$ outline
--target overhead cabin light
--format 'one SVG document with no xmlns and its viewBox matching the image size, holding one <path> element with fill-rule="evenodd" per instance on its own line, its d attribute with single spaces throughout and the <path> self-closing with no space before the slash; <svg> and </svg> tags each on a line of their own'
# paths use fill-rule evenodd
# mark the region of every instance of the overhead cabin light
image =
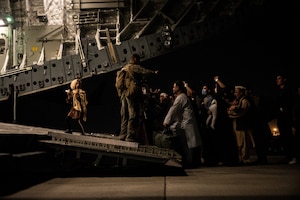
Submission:
<svg viewBox="0 0 300 200">
<path fill-rule="evenodd" d="M 14 18 L 13 17 L 9 15 L 6 15 L 2 18 L 0 18 L 0 26 L 6 26 L 14 23 Z"/>
<path fill-rule="evenodd" d="M 169 26 L 170 25 L 165 24 L 162 29 L 162 34 L 163 42 L 165 47 L 170 48 L 172 45 L 173 41 L 171 29 Z"/>
</svg>

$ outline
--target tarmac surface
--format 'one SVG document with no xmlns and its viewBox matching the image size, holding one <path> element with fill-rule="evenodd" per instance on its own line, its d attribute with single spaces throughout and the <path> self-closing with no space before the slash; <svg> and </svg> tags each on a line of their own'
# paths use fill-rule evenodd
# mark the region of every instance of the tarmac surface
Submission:
<svg viewBox="0 0 300 200">
<path fill-rule="evenodd" d="M 164 166 L 148 163 L 138 163 L 125 166 L 114 165 L 94 167 L 87 165 L 84 160 L 71 161 L 62 165 L 48 153 L 43 150 L 36 149 L 32 152 L 29 146 L 33 146 L 26 135 L 34 135 L 40 137 L 46 137 L 49 131 L 63 131 L 44 128 L 5 123 L 0 123 L 0 178 L 1 184 L 0 199 L 45 200 L 49 199 L 58 200 L 68 199 L 89 200 L 95 199 L 116 200 L 179 200 L 183 199 L 204 200 L 266 199 L 275 200 L 300 199 L 300 164 L 288 165 L 282 155 L 272 155 L 268 156 L 269 163 L 262 165 L 234 166 L 202 166 L 192 169 L 187 169 L 176 167 Z M 20 152 L 16 150 L 16 145 L 24 148 L 28 152 Z"/>
</svg>

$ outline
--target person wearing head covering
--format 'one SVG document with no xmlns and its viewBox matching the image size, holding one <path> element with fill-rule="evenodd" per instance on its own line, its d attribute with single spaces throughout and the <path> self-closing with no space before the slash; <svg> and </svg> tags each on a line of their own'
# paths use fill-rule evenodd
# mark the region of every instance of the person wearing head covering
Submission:
<svg viewBox="0 0 300 200">
<path fill-rule="evenodd" d="M 80 129 L 81 134 L 84 134 L 85 132 L 82 122 L 86 122 L 87 118 L 87 106 L 88 102 L 87 100 L 86 93 L 82 88 L 82 81 L 79 79 L 74 79 L 70 84 L 70 89 L 72 90 L 67 90 L 67 97 L 66 102 L 70 104 L 71 104 L 71 108 L 67 115 L 66 119 L 67 127 L 66 133 L 72 133 L 72 119 L 77 121 L 79 125 L 81 130 Z"/>
<path fill-rule="evenodd" d="M 236 139 L 237 148 L 238 152 L 238 156 L 240 164 L 248 164 L 251 162 L 250 159 L 250 150 L 255 147 L 255 145 L 252 132 L 252 126 L 250 117 L 251 117 L 250 113 L 251 105 L 250 101 L 246 98 L 246 93 L 245 95 L 246 88 L 243 86 L 235 86 L 235 90 L 234 94 L 236 99 L 234 100 L 232 104 L 228 109 L 228 114 L 230 118 L 232 118 L 233 131 L 235 135 Z"/>
</svg>

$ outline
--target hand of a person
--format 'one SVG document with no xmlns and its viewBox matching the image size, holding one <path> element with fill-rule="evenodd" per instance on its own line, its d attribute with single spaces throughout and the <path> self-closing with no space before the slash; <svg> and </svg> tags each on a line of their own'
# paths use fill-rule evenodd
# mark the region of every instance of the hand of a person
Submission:
<svg viewBox="0 0 300 200">
<path fill-rule="evenodd" d="M 185 81 L 183 81 L 184 87 L 188 87 L 188 83 Z"/>
<path fill-rule="evenodd" d="M 214 76 L 214 81 L 217 82 L 218 82 L 219 76 Z"/>
</svg>

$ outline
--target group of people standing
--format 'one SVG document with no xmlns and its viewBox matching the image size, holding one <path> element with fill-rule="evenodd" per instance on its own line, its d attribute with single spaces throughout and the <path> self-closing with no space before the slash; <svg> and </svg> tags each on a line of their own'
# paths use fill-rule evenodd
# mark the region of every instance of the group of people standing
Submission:
<svg viewBox="0 0 300 200">
<path fill-rule="evenodd" d="M 154 113 L 156 102 L 151 102 L 152 98 L 149 87 L 142 82 L 143 78 L 153 74 L 157 74 L 159 72 L 144 68 L 140 64 L 140 56 L 137 54 L 133 54 L 128 64 L 122 68 L 127 74 L 124 80 L 124 86 L 120 87 L 119 80 L 116 80 L 116 85 L 121 104 L 121 109 L 120 113 L 121 117 L 121 123 L 119 139 L 131 142 L 137 142 L 145 144 L 151 144 L 158 145 L 157 140 L 157 131 L 169 130 L 168 134 L 168 138 L 164 137 L 164 139 L 168 139 L 169 146 L 161 146 L 163 147 L 172 148 L 182 155 L 184 165 L 187 166 L 193 165 L 201 154 L 200 148 L 202 143 L 200 134 L 191 100 L 187 95 L 185 85 L 183 81 L 175 81 L 172 88 L 174 99 L 171 104 L 167 105 L 165 100 L 169 100 L 165 98 L 161 100 L 160 104 L 168 107 L 159 107 L 163 118 L 160 118 L 158 113 Z M 155 121 L 159 124 L 156 128 L 150 127 L 153 126 Z M 164 92 L 161 97 L 165 96 Z M 166 135 L 166 132 L 161 133 Z M 156 119 L 162 119 L 160 121 Z"/>
<path fill-rule="evenodd" d="M 198 104 L 200 109 L 200 132 L 203 139 L 203 156 L 207 163 L 215 165 L 232 164 L 240 164 L 244 165 L 253 164 L 264 164 L 268 163 L 268 152 L 274 139 L 268 123 L 276 118 L 278 130 L 280 134 L 277 139 L 282 147 L 286 157 L 284 162 L 291 164 L 296 164 L 299 159 L 300 154 L 299 117 L 299 88 L 293 88 L 288 81 L 285 73 L 277 73 L 276 78 L 277 89 L 275 96 L 259 95 L 248 86 L 239 85 L 232 87 L 228 87 L 222 82 L 218 76 L 214 76 L 215 85 L 204 84 L 201 93 Z M 251 158 L 251 150 L 255 150 L 257 159 L 253 161 Z"/>
<path fill-rule="evenodd" d="M 119 139 L 129 142 L 135 142 L 168 148 L 172 148 L 182 155 L 184 167 L 194 167 L 204 163 L 211 165 L 249 164 L 253 162 L 250 158 L 251 150 L 255 148 L 257 157 L 256 163 L 263 164 L 268 162 L 267 157 L 272 135 L 268 122 L 275 118 L 277 119 L 281 141 L 288 160 L 290 164 L 296 164 L 300 154 L 299 149 L 299 96 L 294 93 L 287 84 L 287 78 L 282 74 L 277 74 L 276 81 L 278 88 L 278 94 L 275 98 L 275 103 L 254 93 L 250 87 L 241 86 L 227 87 L 217 75 L 213 79 L 214 85 L 203 84 L 200 95 L 185 81 L 177 80 L 173 82 L 172 94 L 157 91 L 153 92 L 143 80 L 147 77 L 158 74 L 158 70 L 146 69 L 140 65 L 140 58 L 139 54 L 133 54 L 128 63 L 120 70 L 124 75 L 122 88 L 119 82 L 115 84 L 121 105 L 120 113 L 121 117 Z M 71 109 L 66 118 L 68 128 L 66 132 L 71 134 L 72 130 L 70 123 L 71 118 L 77 120 L 81 128 L 81 134 L 85 133 L 82 122 L 86 121 L 88 103 L 85 91 L 81 88 L 82 84 L 80 79 L 75 79 L 70 85 L 71 90 L 67 91 L 67 102 L 71 104 Z"/>
</svg>

